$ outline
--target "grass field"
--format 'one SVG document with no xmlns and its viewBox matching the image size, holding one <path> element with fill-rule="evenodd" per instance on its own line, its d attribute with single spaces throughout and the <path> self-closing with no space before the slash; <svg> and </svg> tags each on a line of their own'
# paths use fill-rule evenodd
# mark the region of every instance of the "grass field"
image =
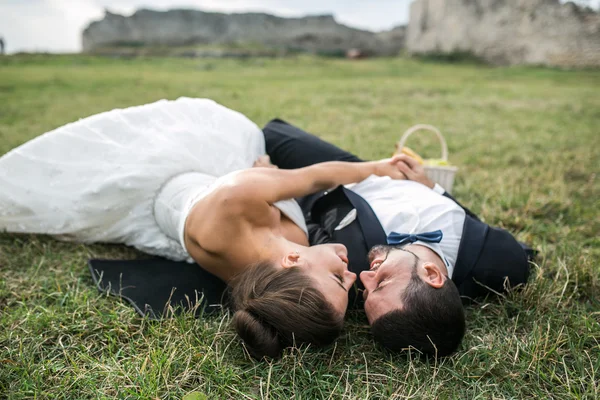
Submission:
<svg viewBox="0 0 600 400">
<path fill-rule="evenodd" d="M 119 246 L 66 244 L 46 237 L 0 234 L 0 398 L 17 399 L 140 398 L 180 398 L 194 391 L 209 398 L 334 399 L 509 398 L 600 399 L 600 88 L 600 71 L 565 71 L 536 68 L 496 68 L 467 64 L 446 65 L 401 59 L 351 61 L 315 58 L 224 60 L 141 59 L 118 60 L 71 56 L 15 56 L 0 58 L 0 154 L 58 126 L 101 111 L 182 96 L 207 97 L 240 111 L 261 126 L 276 115 L 366 158 L 388 157 L 401 133 L 416 122 L 437 125 L 447 136 L 451 161 L 460 167 L 453 194 L 490 224 L 502 226 L 541 252 L 526 289 L 489 303 L 475 304 L 467 309 L 467 335 L 458 353 L 442 361 L 386 353 L 374 345 L 362 311 L 351 312 L 343 335 L 332 347 L 323 349 L 304 348 L 287 351 L 281 360 L 256 362 L 246 356 L 228 325 L 228 315 L 197 321 L 188 314 L 158 322 L 142 319 L 127 305 L 97 292 L 85 265 L 89 257 L 140 257 L 135 251 Z M 411 146 L 430 156 L 438 156 L 434 140 L 413 140 Z"/>
</svg>

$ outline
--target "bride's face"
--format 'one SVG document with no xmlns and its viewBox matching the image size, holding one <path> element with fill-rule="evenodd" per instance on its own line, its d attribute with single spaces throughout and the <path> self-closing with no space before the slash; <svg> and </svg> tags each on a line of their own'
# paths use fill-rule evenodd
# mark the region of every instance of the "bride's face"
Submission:
<svg viewBox="0 0 600 400">
<path fill-rule="evenodd" d="M 348 270 L 347 248 L 341 244 L 325 244 L 304 248 L 300 252 L 297 266 L 303 269 L 308 276 L 312 277 L 325 297 L 333 306 L 336 311 L 344 315 L 348 304 L 348 292 L 356 280 L 356 275 Z"/>
</svg>

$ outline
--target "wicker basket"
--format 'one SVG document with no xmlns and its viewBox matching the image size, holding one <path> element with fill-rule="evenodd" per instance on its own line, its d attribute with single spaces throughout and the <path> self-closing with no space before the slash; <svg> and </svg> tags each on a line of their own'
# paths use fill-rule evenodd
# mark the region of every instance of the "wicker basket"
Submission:
<svg viewBox="0 0 600 400">
<path fill-rule="evenodd" d="M 458 168 L 453 166 L 432 166 L 424 165 L 424 168 L 428 177 L 433 181 L 437 183 L 445 189 L 449 193 L 451 193 L 455 175 Z M 398 148 L 402 149 L 409 136 L 415 132 L 421 130 L 426 130 L 434 132 L 437 136 L 440 142 L 442 151 L 441 158 L 446 161 L 448 160 L 448 148 L 444 137 L 438 129 L 431 125 L 419 124 L 408 129 L 402 136 L 398 144 Z"/>
</svg>

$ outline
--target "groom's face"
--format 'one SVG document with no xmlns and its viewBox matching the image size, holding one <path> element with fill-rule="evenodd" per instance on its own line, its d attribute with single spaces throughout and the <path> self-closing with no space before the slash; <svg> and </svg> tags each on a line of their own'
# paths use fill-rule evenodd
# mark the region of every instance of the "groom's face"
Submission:
<svg viewBox="0 0 600 400">
<path fill-rule="evenodd" d="M 364 306 L 366 314 L 370 324 L 388 312 L 403 308 L 402 297 L 412 278 L 420 279 L 416 274 L 417 268 L 420 262 L 419 256 L 415 252 L 400 247 L 384 246 L 377 246 L 372 248 L 369 254 L 370 270 L 361 272 L 360 278 L 365 288 L 363 295 L 365 301 Z"/>
</svg>

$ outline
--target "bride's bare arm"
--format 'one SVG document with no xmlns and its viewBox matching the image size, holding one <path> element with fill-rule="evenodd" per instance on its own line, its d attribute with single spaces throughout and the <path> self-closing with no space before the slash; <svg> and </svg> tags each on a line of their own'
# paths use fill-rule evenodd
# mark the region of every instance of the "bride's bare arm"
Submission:
<svg viewBox="0 0 600 400">
<path fill-rule="evenodd" d="M 230 199 L 250 199 L 272 203 L 282 200 L 304 196 L 312 193 L 341 185 L 363 181 L 370 175 L 389 176 L 395 179 L 407 179 L 397 166 L 398 159 L 395 157 L 391 159 L 358 163 L 346 162 L 327 162 L 313 165 L 299 169 L 285 170 L 266 168 L 254 168 L 239 172 L 232 181 L 229 187 Z"/>
</svg>

